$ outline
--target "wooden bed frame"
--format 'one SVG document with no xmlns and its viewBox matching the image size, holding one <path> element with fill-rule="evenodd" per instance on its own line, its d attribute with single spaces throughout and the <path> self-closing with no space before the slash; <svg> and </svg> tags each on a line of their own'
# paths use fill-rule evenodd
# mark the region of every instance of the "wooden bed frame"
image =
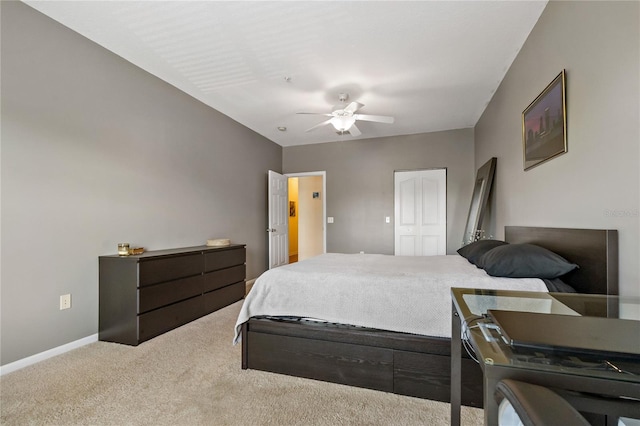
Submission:
<svg viewBox="0 0 640 426">
<path fill-rule="evenodd" d="M 242 368 L 260 370 L 390 392 L 398 394 L 448 402 L 450 397 L 450 339 L 362 328 L 344 325 L 291 322 L 252 318 L 242 325 Z M 616 230 L 601 230 L 527 227 L 505 227 L 505 241 L 512 243 L 531 243 L 548 248 L 571 262 L 578 264 L 580 268 L 563 277 L 563 281 L 572 286 L 580 293 L 618 295 L 618 239 Z M 474 361 L 464 354 L 462 361 L 462 404 L 482 408 L 482 371 Z"/>
</svg>

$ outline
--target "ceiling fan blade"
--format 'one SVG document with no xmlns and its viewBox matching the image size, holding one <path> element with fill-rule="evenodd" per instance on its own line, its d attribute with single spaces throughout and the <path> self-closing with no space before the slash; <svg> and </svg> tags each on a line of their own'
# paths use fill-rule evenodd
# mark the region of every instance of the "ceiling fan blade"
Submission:
<svg viewBox="0 0 640 426">
<path fill-rule="evenodd" d="M 330 119 L 320 123 L 306 130 L 305 132 L 308 132 L 313 130 L 317 128 L 331 123 L 331 120 L 334 118 Z"/>
<path fill-rule="evenodd" d="M 358 110 L 364 106 L 364 105 L 357 102 L 352 102 L 344 108 L 344 111 L 347 112 L 354 113 Z"/>
<path fill-rule="evenodd" d="M 357 120 L 376 122 L 391 124 L 394 123 L 394 117 L 386 116 L 373 115 L 361 114 L 354 114 L 354 118 Z"/>
<path fill-rule="evenodd" d="M 334 116 L 330 113 L 323 113 L 305 112 L 298 112 L 295 114 L 312 115 L 316 115 L 327 116 L 331 117 Z"/>
<path fill-rule="evenodd" d="M 355 136 L 360 136 L 361 134 L 360 130 L 354 125 L 351 126 L 348 131 L 352 136 L 357 137 Z"/>
</svg>

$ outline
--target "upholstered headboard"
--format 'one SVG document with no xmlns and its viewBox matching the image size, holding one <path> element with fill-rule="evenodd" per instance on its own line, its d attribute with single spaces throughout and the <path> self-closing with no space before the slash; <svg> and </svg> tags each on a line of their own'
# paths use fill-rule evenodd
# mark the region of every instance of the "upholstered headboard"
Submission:
<svg viewBox="0 0 640 426">
<path fill-rule="evenodd" d="M 570 285 L 580 293 L 618 295 L 618 234 L 615 230 L 526 227 L 514 226 L 505 226 L 505 241 L 512 243 L 528 243 L 541 246 L 554 252 L 571 262 L 578 264 L 579 268 L 562 277 L 563 281 Z"/>
</svg>

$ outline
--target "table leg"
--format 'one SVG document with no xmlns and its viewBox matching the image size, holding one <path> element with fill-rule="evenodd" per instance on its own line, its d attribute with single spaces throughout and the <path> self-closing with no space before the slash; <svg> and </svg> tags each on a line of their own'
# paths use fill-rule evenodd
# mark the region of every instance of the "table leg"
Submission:
<svg viewBox="0 0 640 426">
<path fill-rule="evenodd" d="M 450 394 L 451 416 L 451 426 L 460 426 L 461 418 L 461 331 L 461 324 L 460 319 L 456 310 L 455 305 L 452 304 L 452 324 L 451 347 L 451 363 Z"/>
<path fill-rule="evenodd" d="M 484 395 L 483 399 L 484 417 L 484 422 L 485 426 L 498 425 L 498 404 L 495 398 L 496 385 L 501 378 L 496 376 L 496 372 L 491 366 L 485 365 L 483 377 L 483 381 Z"/>
</svg>

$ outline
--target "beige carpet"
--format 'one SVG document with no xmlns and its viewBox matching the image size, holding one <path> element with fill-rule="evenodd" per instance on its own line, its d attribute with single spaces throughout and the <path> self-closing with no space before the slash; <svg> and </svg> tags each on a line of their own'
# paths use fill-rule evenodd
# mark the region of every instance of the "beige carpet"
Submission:
<svg viewBox="0 0 640 426">
<path fill-rule="evenodd" d="M 0 424 L 6 425 L 302 425 L 449 425 L 449 404 L 395 395 L 387 393 L 250 370 L 240 370 L 240 346 L 231 346 L 233 326 L 241 305 L 239 302 L 136 347 L 102 342 L 97 342 L 9 374 L 0 378 Z M 463 408 L 463 425 L 482 425 L 482 410 Z"/>
</svg>

